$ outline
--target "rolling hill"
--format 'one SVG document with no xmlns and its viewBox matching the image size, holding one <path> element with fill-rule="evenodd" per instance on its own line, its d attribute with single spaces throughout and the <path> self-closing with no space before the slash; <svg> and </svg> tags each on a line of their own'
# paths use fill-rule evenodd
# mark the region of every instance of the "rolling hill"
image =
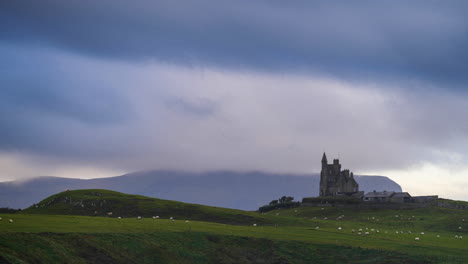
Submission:
<svg viewBox="0 0 468 264">
<path fill-rule="evenodd" d="M 178 221 L 185 220 L 194 220 L 232 224 L 272 223 L 268 219 L 259 214 L 253 212 L 186 203 L 128 194 L 113 191 L 98 189 L 86 189 L 84 190 L 76 190 L 66 191 L 53 195 L 29 207 L 20 213 L 27 214 L 64 215 L 99 216 L 130 218 L 139 217 L 150 218 L 154 217 L 167 219 L 171 217 Z"/>
<path fill-rule="evenodd" d="M 239 210 L 184 203 L 121 193 L 113 191 L 92 189 L 61 192 L 45 199 L 19 213 L 0 215 L 0 263 L 262 263 L 271 264 L 296 263 L 468 263 L 467 245 L 468 211 L 435 206 L 415 209 L 358 209 L 331 207 L 302 207 L 272 211 L 263 214 Z M 159 214 L 160 218 L 152 219 L 152 214 Z M 135 219 L 135 215 L 143 215 L 143 219 Z M 171 215 L 176 221 L 170 220 Z"/>
<path fill-rule="evenodd" d="M 318 195 L 319 174 L 300 175 L 288 174 L 278 174 L 259 172 L 244 172 L 218 171 L 199 173 L 175 171 L 159 171 L 137 172 L 115 177 L 90 179 L 89 180 L 54 177 L 40 177 L 22 181 L 0 182 L 0 207 L 25 208 L 53 194 L 67 190 L 80 189 L 104 189 L 159 198 L 214 206 L 247 210 L 255 210 L 276 198 L 286 195 L 292 196 L 299 200 L 304 197 L 314 196 Z M 384 176 L 355 176 L 361 190 L 368 191 L 378 190 L 401 191 L 401 187 L 395 182 Z"/>
</svg>

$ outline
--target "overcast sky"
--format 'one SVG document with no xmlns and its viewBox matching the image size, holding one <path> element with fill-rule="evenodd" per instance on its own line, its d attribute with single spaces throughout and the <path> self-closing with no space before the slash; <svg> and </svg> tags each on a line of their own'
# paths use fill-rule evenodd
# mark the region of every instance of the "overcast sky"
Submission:
<svg viewBox="0 0 468 264">
<path fill-rule="evenodd" d="M 256 170 L 275 172 L 310 173 L 319 171 L 321 156 L 325 150 L 329 158 L 339 157 L 343 165 L 358 174 L 376 174 L 388 176 L 412 194 L 438 194 L 443 197 L 468 200 L 468 17 L 468 1 L 458 1 L 250 1 L 205 0 L 189 1 L 52 0 L 30 1 L 0 1 L 0 181 L 19 179 L 42 175 L 85 178 L 112 176 L 134 171 L 156 169 L 205 170 L 228 169 L 243 171 Z"/>
</svg>

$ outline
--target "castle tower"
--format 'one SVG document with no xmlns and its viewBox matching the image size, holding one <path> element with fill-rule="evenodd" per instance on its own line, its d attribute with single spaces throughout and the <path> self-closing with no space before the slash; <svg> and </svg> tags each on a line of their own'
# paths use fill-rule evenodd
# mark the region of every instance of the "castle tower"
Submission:
<svg viewBox="0 0 468 264">
<path fill-rule="evenodd" d="M 324 151 L 323 156 L 321 161 L 322 163 L 321 175 L 320 180 L 320 190 L 319 195 L 322 196 L 327 196 L 327 192 L 328 186 L 327 187 L 328 177 L 328 168 L 327 170 L 328 163 L 327 158 L 325 153 Z"/>
<path fill-rule="evenodd" d="M 341 165 L 338 159 L 334 159 L 332 164 L 328 164 L 327 158 L 325 152 L 324 153 L 321 161 L 322 167 L 320 177 L 320 188 L 319 193 L 321 197 L 332 196 L 350 196 L 354 195 L 359 191 L 359 187 L 356 181 L 355 181 L 353 173 L 348 170 L 341 170 Z"/>
</svg>

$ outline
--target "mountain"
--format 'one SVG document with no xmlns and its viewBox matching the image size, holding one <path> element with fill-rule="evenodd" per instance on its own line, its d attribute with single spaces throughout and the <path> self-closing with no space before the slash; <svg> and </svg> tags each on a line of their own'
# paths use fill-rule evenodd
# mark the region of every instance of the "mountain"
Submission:
<svg viewBox="0 0 468 264">
<path fill-rule="evenodd" d="M 66 190 L 83 189 L 104 189 L 159 198 L 222 207 L 249 210 L 255 210 L 273 200 L 285 195 L 292 196 L 299 200 L 304 197 L 317 196 L 319 187 L 319 174 L 298 175 L 294 174 L 278 174 L 262 172 L 247 172 L 217 171 L 197 173 L 192 172 L 158 170 L 156 171 L 136 172 L 114 177 L 90 179 L 75 179 L 55 177 L 39 177 L 23 181 L 0 182 L 0 207 L 25 208 L 49 196 Z M 401 187 L 395 182 L 385 176 L 354 176 L 361 189 L 366 192 L 376 190 L 401 191 Z"/>
</svg>

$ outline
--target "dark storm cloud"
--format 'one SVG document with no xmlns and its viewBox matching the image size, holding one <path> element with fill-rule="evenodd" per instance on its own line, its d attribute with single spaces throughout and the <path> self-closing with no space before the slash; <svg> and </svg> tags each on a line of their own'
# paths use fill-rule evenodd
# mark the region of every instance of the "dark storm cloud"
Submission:
<svg viewBox="0 0 468 264">
<path fill-rule="evenodd" d="M 33 45 L 53 46 L 89 55 L 128 60 L 156 60 L 189 65 L 210 65 L 233 68 L 284 71 L 298 71 L 326 73 L 337 77 L 367 79 L 419 79 L 462 88 L 468 79 L 466 63 L 468 59 L 468 23 L 466 17 L 468 6 L 467 1 L 394 1 L 388 2 L 366 1 L 355 2 L 345 1 L 225 1 L 213 0 L 191 1 L 73 1 L 45 0 L 41 1 L 1 1 L 0 9 L 0 41 Z"/>
<path fill-rule="evenodd" d="M 92 139 L 93 130 L 98 131 L 100 127 L 105 127 L 123 123 L 129 120 L 132 116 L 132 107 L 126 96 L 107 72 L 97 69 L 95 64 L 91 69 L 87 63 L 75 59 L 72 64 L 66 56 L 58 56 L 51 51 L 41 53 L 36 50 L 31 50 L 0 45 L 0 150 L 5 151 L 35 151 L 43 153 L 54 154 L 59 156 L 76 149 L 86 149 L 98 142 Z M 83 127 L 88 128 L 88 132 L 83 131 Z M 84 135 L 77 136 L 81 131 Z"/>
</svg>

